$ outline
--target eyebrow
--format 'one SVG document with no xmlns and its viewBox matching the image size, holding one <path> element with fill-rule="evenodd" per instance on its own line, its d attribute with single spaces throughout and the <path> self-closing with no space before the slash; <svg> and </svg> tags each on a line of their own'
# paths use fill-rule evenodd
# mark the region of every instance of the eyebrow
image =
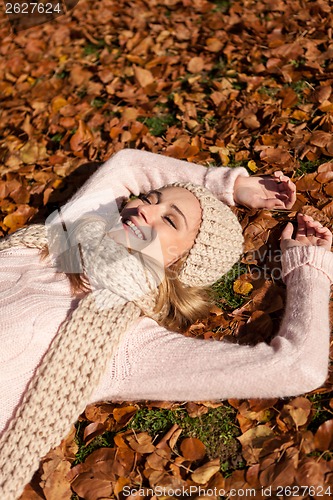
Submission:
<svg viewBox="0 0 333 500">
<path fill-rule="evenodd" d="M 172 204 L 171 207 L 178 213 L 183 217 L 187 230 L 188 228 L 188 226 L 186 218 L 182 211 L 174 204 Z M 150 194 L 156 194 L 159 202 L 161 201 L 163 195 L 162 192 L 161 192 L 157 190 L 153 190 L 148 193 Z"/>
</svg>

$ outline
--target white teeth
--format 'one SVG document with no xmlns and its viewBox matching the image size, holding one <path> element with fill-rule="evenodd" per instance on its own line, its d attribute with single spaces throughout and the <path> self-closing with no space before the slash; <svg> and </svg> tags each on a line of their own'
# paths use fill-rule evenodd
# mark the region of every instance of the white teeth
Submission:
<svg viewBox="0 0 333 500">
<path fill-rule="evenodd" d="M 141 239 L 142 241 L 144 238 L 144 237 L 142 233 L 132 221 L 128 220 L 124 222 L 126 223 L 125 224 L 131 228 L 137 237 Z"/>
</svg>

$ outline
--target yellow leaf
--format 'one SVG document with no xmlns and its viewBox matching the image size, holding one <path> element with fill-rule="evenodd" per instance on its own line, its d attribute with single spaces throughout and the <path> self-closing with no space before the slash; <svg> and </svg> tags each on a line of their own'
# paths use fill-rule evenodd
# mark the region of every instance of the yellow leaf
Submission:
<svg viewBox="0 0 333 500">
<path fill-rule="evenodd" d="M 252 291 L 253 287 L 253 286 L 251 283 L 244 281 L 240 279 L 237 279 L 233 284 L 233 288 L 234 292 L 239 294 L 242 295 L 247 295 Z"/>
<path fill-rule="evenodd" d="M 62 64 L 67 61 L 68 57 L 68 55 L 64 55 L 66 54 L 62 55 L 59 57 L 59 63 Z"/>
<path fill-rule="evenodd" d="M 27 80 L 30 85 L 33 85 L 35 83 L 36 79 L 32 77 L 27 77 Z"/>
<path fill-rule="evenodd" d="M 68 104 L 67 100 L 60 96 L 57 96 L 52 99 L 52 101 L 51 108 L 53 113 L 57 113 L 60 109 Z"/>
<path fill-rule="evenodd" d="M 303 111 L 301 110 L 296 110 L 292 113 L 291 117 L 297 120 L 304 121 L 309 120 L 309 115 Z"/>
<path fill-rule="evenodd" d="M 46 159 L 47 153 L 45 145 L 40 142 L 34 141 L 28 141 L 20 150 L 20 156 L 22 161 L 27 164 L 33 164 L 41 160 Z"/>
<path fill-rule="evenodd" d="M 251 160 L 250 160 L 247 165 L 250 170 L 255 173 L 258 169 L 257 165 L 256 165 L 255 161 Z"/>
<path fill-rule="evenodd" d="M 129 108 L 125 108 L 122 114 L 122 118 L 129 121 L 136 120 L 139 114 L 139 112 L 136 108 L 128 107 Z"/>
</svg>

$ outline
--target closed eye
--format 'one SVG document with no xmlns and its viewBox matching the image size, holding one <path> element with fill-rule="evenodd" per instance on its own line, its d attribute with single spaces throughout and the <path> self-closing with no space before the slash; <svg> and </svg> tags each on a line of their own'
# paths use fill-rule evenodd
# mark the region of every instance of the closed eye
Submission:
<svg viewBox="0 0 333 500">
<path fill-rule="evenodd" d="M 137 197 L 141 200 L 148 203 L 148 204 L 152 204 L 152 203 L 148 196 L 143 194 L 141 194 Z M 168 224 L 169 224 L 176 229 L 177 229 L 177 227 L 170 217 L 166 216 L 162 218 L 168 222 Z M 159 202 L 159 198 L 157 201 L 157 205 Z"/>
<path fill-rule="evenodd" d="M 151 202 L 149 198 L 145 195 L 144 194 L 140 194 L 138 197 L 139 199 L 149 203 L 150 205 L 151 203 Z"/>
<path fill-rule="evenodd" d="M 168 217 L 164 217 L 164 219 L 168 221 L 176 230 L 177 228 L 173 221 Z"/>
</svg>

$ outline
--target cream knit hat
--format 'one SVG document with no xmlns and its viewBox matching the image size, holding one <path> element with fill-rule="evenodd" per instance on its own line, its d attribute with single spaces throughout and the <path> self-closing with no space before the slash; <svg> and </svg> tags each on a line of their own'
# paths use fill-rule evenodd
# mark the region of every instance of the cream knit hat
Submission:
<svg viewBox="0 0 333 500">
<path fill-rule="evenodd" d="M 109 237 L 105 219 L 89 215 L 81 218 L 73 227 L 80 237 L 84 267 L 93 278 L 93 289 L 79 303 L 72 315 L 59 328 L 55 338 L 29 383 L 25 393 L 8 426 L 0 438 L 0 500 L 16 500 L 38 467 L 39 461 L 52 447 L 57 446 L 70 430 L 71 426 L 89 402 L 91 394 L 103 375 L 105 366 L 114 353 L 123 334 L 138 317 L 143 314 L 154 318 L 154 308 L 156 301 L 156 280 L 135 256 L 130 254 L 126 249 Z M 182 282 L 189 286 L 202 286 L 212 284 L 237 261 L 242 250 L 241 228 L 231 210 L 204 188 L 190 184 L 176 183 L 172 186 L 186 188 L 196 196 L 202 208 L 202 221 L 194 243 L 179 275 Z M 34 225 L 18 231 L 0 242 L 0 250 L 21 246 L 43 248 L 48 242 L 45 225 Z"/>
<path fill-rule="evenodd" d="M 181 187 L 186 189 L 195 195 L 199 202 L 202 210 L 202 219 L 199 230 L 194 243 L 184 264 L 179 274 L 179 278 L 185 285 L 192 286 L 204 286 L 211 285 L 223 275 L 230 270 L 233 265 L 238 261 L 243 251 L 243 238 L 241 226 L 237 218 L 230 208 L 213 196 L 211 192 L 205 188 L 191 183 L 174 183 L 163 187 Z"/>
</svg>

